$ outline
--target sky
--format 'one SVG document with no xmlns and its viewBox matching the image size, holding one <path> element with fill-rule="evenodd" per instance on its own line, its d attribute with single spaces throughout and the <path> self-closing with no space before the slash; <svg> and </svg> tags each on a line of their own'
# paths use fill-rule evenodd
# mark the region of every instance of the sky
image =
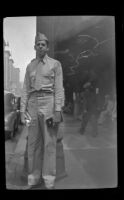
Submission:
<svg viewBox="0 0 124 200">
<path fill-rule="evenodd" d="M 9 42 L 9 46 L 13 61 L 14 61 L 14 67 L 20 68 L 20 81 L 23 82 L 25 74 L 26 67 L 35 56 L 34 44 L 36 31 L 36 17 L 8 17 L 4 19 L 3 26 L 3 35 L 5 42 Z"/>
</svg>

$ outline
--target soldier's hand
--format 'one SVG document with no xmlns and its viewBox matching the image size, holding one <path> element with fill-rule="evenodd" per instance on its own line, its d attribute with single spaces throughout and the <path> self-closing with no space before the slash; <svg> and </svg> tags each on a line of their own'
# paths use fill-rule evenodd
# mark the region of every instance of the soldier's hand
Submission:
<svg viewBox="0 0 124 200">
<path fill-rule="evenodd" d="M 53 118 L 53 123 L 58 123 L 62 121 L 62 118 L 61 111 L 55 111 Z"/>
</svg>

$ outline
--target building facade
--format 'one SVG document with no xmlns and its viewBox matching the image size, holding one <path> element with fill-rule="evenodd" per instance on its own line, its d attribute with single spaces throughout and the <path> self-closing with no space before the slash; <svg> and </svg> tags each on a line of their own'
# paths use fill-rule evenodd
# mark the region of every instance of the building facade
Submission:
<svg viewBox="0 0 124 200">
<path fill-rule="evenodd" d="M 7 47 L 5 43 L 4 50 L 4 89 L 7 90 L 9 89 L 9 65 L 10 51 L 9 52 L 8 48 L 5 47 Z"/>
<path fill-rule="evenodd" d="M 9 44 L 6 44 L 4 40 L 4 90 L 6 90 L 12 92 L 16 95 L 20 95 L 21 94 L 21 90 L 20 75 L 20 70 L 19 68 L 15 68 L 14 66 L 14 62 L 11 55 L 10 51 Z"/>
<path fill-rule="evenodd" d="M 91 82 L 94 88 L 99 88 L 101 99 L 106 94 L 114 95 L 116 88 L 116 77 L 115 51 L 115 24 L 114 17 L 110 16 L 38 16 L 36 24 L 36 32 L 40 32 L 46 34 L 50 42 L 50 47 L 49 56 L 53 57 L 61 62 L 63 70 L 64 85 L 65 91 L 65 101 L 73 103 L 73 93 L 79 93 L 83 91 L 83 87 L 87 82 Z"/>
</svg>

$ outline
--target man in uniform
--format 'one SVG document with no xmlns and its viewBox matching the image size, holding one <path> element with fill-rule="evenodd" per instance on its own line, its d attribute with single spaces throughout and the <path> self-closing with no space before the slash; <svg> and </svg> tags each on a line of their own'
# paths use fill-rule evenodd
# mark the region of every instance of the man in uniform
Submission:
<svg viewBox="0 0 124 200">
<path fill-rule="evenodd" d="M 59 124 L 62 120 L 61 109 L 63 105 L 64 94 L 63 91 L 63 77 L 62 68 L 60 62 L 47 56 L 47 52 L 49 49 L 49 42 L 47 38 L 44 34 L 38 33 L 35 39 L 35 44 L 34 48 L 36 51 L 36 58 L 31 61 L 27 67 L 24 81 L 23 90 L 21 98 L 21 119 L 23 123 L 25 123 L 26 117 L 26 113 L 31 116 L 31 121 L 28 128 L 27 152 L 28 152 L 28 186 L 36 185 L 42 177 L 44 181 L 46 188 L 50 189 L 54 187 L 54 184 L 56 176 L 56 147 L 57 135 Z"/>
</svg>

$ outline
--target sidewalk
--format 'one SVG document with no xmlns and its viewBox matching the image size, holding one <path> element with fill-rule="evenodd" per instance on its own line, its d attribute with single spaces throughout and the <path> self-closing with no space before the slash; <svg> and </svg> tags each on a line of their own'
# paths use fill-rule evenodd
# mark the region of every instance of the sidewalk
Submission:
<svg viewBox="0 0 124 200">
<path fill-rule="evenodd" d="M 63 143 L 65 155 L 65 160 L 66 168 L 68 176 L 60 181 L 56 184 L 56 189 L 78 189 L 98 188 L 113 187 L 117 186 L 117 145 L 116 130 L 114 129 L 108 132 L 104 127 L 99 127 L 99 133 L 97 137 L 93 137 L 89 130 L 91 129 L 90 124 L 87 128 L 85 135 L 80 135 L 78 131 L 80 125 L 80 121 L 76 121 L 72 118 L 65 117 L 65 124 L 62 124 L 61 127 L 64 133 L 64 138 Z"/>
<path fill-rule="evenodd" d="M 67 175 L 66 177 L 57 181 L 56 180 L 55 189 L 79 189 L 96 188 L 113 187 L 117 185 L 117 163 L 116 132 L 108 136 L 108 133 L 104 130 L 100 128 L 100 134 L 96 137 L 92 137 L 88 132 L 84 135 L 80 135 L 78 131 L 80 125 L 80 121 L 75 121 L 72 117 L 64 115 L 64 123 L 61 124 L 60 129 L 60 135 L 62 132 L 64 133 L 63 146 L 64 147 L 65 163 Z M 24 186 L 19 179 L 19 168 L 14 176 L 12 171 L 8 176 L 8 188 L 20 189 Z M 21 138 L 25 138 L 23 134 L 21 134 Z M 20 164 L 24 161 L 20 159 Z M 12 148 L 12 152 L 13 150 L 15 148 Z"/>
</svg>

